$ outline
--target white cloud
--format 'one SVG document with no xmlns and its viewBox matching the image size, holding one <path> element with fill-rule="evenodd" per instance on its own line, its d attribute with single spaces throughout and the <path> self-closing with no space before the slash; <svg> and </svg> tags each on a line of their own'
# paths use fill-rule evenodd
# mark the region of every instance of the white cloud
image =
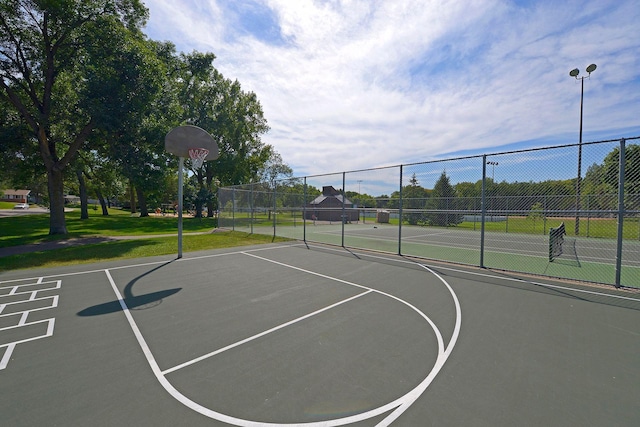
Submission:
<svg viewBox="0 0 640 427">
<path fill-rule="evenodd" d="M 613 138 L 621 128 L 640 128 L 637 112 L 640 105 L 638 55 L 640 37 L 636 28 L 640 13 L 634 1 L 558 2 L 554 1 L 522 2 L 491 0 L 462 1 L 274 0 L 255 1 L 262 8 L 269 8 L 281 32 L 279 41 L 257 38 L 250 32 L 235 31 L 242 9 L 241 5 L 231 19 L 223 1 L 146 1 L 152 15 L 147 32 L 151 38 L 174 41 L 180 50 L 212 51 L 217 55 L 216 66 L 226 77 L 239 80 L 244 89 L 256 92 L 272 129 L 262 140 L 273 145 L 298 176 L 419 161 L 462 150 L 497 151 L 499 146 L 520 141 L 557 138 L 559 143 L 576 142 L 565 135 L 575 135 L 578 122 L 580 88 L 568 75 L 568 70 L 594 62 L 599 65 L 591 80 L 585 81 L 585 137 L 589 131 L 611 132 Z"/>
</svg>

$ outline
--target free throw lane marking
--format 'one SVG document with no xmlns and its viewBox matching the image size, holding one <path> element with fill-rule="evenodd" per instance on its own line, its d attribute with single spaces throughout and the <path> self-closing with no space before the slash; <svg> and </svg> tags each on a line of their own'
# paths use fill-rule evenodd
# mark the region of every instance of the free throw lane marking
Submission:
<svg viewBox="0 0 640 427">
<path fill-rule="evenodd" d="M 416 387 L 405 395 L 381 407 L 349 417 L 316 422 L 302 423 L 272 423 L 248 420 L 234 417 L 214 411 L 195 402 L 185 396 L 175 388 L 166 378 L 166 373 L 175 371 L 184 365 L 180 365 L 163 372 L 159 367 L 153 355 L 132 316 L 109 271 L 104 271 L 113 290 L 117 297 L 129 324 L 154 374 L 160 383 L 171 396 L 189 408 L 203 415 L 213 419 L 243 427 L 277 427 L 288 426 L 325 427 L 345 425 L 361 421 L 392 411 L 390 415 L 383 420 L 380 425 L 388 425 L 392 422 L 419 398 L 438 373 L 453 349 L 460 327 L 460 307 L 454 292 L 442 278 L 437 277 L 446 284 L 454 299 L 456 308 L 456 325 L 453 337 L 445 349 L 441 333 L 433 322 L 423 313 L 414 306 L 395 296 L 361 285 L 275 261 L 251 254 L 251 256 L 286 267 L 366 290 L 367 291 L 348 299 L 352 300 L 371 292 L 375 292 L 393 299 L 402 303 L 416 312 L 429 323 L 435 334 L 438 342 L 438 355 L 435 365 L 424 380 Z M 246 342 L 251 339 L 242 340 Z M 428 271 L 433 272 L 424 266 Z M 236 346 L 244 342 L 239 342 Z"/>
</svg>

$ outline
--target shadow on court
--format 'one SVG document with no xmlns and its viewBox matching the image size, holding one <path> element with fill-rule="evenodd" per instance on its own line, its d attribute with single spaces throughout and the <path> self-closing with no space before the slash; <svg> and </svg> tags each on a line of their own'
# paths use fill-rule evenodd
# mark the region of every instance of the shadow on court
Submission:
<svg viewBox="0 0 640 427">
<path fill-rule="evenodd" d="M 129 310 L 140 310 L 152 308 L 162 303 L 163 299 L 173 295 L 180 291 L 183 288 L 175 288 L 158 291 L 136 296 L 133 293 L 133 287 L 139 280 L 166 266 L 174 261 L 173 260 L 148 271 L 133 279 L 128 283 L 124 289 L 124 303 Z M 108 314 L 121 311 L 123 307 L 120 300 L 116 300 L 100 304 L 84 309 L 77 313 L 78 316 L 95 316 Z"/>
</svg>

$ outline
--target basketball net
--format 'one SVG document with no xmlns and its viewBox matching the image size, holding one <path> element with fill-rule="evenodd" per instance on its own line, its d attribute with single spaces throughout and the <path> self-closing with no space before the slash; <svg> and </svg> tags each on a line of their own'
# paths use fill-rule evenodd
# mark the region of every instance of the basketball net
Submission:
<svg viewBox="0 0 640 427">
<path fill-rule="evenodd" d="M 193 168 L 196 169 L 200 168 L 203 166 L 205 159 L 209 152 L 209 150 L 202 148 L 191 148 L 188 150 L 190 159 L 191 159 Z"/>
</svg>

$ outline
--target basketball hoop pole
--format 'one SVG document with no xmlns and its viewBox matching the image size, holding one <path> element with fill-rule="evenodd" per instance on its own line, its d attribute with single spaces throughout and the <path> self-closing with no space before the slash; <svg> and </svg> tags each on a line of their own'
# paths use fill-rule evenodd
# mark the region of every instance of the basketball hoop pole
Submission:
<svg viewBox="0 0 640 427">
<path fill-rule="evenodd" d="M 182 216 L 183 206 L 183 173 L 184 157 L 180 156 L 179 158 L 178 177 L 178 254 L 177 258 L 179 259 L 182 258 L 182 242 L 183 220 Z"/>
<path fill-rule="evenodd" d="M 172 129 L 165 137 L 165 150 L 179 157 L 178 172 L 178 258 L 182 258 L 183 212 L 183 184 L 184 178 L 183 174 L 185 157 L 189 156 L 192 160 L 192 165 L 196 165 L 201 168 L 205 161 L 218 159 L 219 151 L 217 144 L 211 135 L 204 130 L 196 126 L 190 125 L 184 125 Z"/>
</svg>

